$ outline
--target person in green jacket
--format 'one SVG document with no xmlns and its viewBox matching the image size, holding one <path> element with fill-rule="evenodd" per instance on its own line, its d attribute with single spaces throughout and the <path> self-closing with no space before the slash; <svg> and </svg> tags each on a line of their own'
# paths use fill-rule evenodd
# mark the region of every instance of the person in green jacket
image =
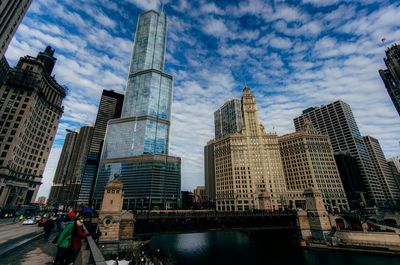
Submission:
<svg viewBox="0 0 400 265">
<path fill-rule="evenodd" d="M 74 226 L 75 221 L 71 221 L 66 224 L 57 241 L 57 252 L 56 257 L 54 263 L 56 265 L 65 265 L 69 259 L 68 257 L 69 253 L 69 249 L 71 242 L 73 232 L 75 227 Z"/>
</svg>

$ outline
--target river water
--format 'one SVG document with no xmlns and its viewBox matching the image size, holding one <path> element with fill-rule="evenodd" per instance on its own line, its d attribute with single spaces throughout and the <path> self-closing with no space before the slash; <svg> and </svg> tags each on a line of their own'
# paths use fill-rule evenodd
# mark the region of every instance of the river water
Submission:
<svg viewBox="0 0 400 265">
<path fill-rule="evenodd" d="M 302 249 L 297 246 L 295 238 L 291 233 L 279 231 L 261 231 L 252 233 L 238 232 L 214 232 L 183 234 L 167 234 L 154 236 L 148 246 L 154 251 L 159 249 L 165 263 L 170 264 L 198 265 L 251 264 L 282 265 L 366 265 L 400 265 L 400 255 L 380 254 L 338 250 L 316 249 Z"/>
</svg>

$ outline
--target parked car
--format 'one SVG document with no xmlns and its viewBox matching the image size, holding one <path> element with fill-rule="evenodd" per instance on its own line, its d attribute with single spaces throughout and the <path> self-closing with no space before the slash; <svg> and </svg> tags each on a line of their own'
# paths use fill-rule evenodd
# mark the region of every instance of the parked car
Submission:
<svg viewBox="0 0 400 265">
<path fill-rule="evenodd" d="M 36 224 L 36 220 L 33 216 L 32 218 L 28 218 L 24 220 L 22 224 L 25 225 L 32 225 Z"/>
</svg>

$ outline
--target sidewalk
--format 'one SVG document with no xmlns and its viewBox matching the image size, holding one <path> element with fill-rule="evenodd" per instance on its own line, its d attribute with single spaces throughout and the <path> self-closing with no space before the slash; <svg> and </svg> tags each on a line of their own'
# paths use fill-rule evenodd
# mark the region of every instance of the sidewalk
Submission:
<svg viewBox="0 0 400 265">
<path fill-rule="evenodd" d="M 56 254 L 57 250 L 56 246 L 50 242 L 45 241 L 40 237 L 34 240 L 29 243 L 6 255 L 7 256 L 0 257 L 0 264 L 3 265 L 48 265 L 53 264 L 54 258 Z M 53 234 L 50 239 L 51 240 L 56 236 Z"/>
<path fill-rule="evenodd" d="M 28 236 L 34 234 L 39 233 L 43 231 L 43 228 L 36 225 L 22 225 L 22 223 L 12 223 L 12 221 L 6 223 L 2 223 L 0 226 L 0 246 L 5 243 L 7 243 L 14 239 L 16 239 L 24 236 Z"/>
</svg>

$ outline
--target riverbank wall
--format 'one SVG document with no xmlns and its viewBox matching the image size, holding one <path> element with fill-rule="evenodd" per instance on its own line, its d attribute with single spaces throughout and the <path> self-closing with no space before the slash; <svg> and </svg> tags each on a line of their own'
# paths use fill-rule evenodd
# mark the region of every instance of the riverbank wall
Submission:
<svg viewBox="0 0 400 265">
<path fill-rule="evenodd" d="M 400 234 L 395 233 L 391 232 L 377 232 L 367 231 L 369 232 L 361 231 L 337 231 L 331 239 L 332 246 L 355 247 L 359 248 L 380 249 L 386 249 L 390 251 L 398 251 L 400 254 Z"/>
</svg>

